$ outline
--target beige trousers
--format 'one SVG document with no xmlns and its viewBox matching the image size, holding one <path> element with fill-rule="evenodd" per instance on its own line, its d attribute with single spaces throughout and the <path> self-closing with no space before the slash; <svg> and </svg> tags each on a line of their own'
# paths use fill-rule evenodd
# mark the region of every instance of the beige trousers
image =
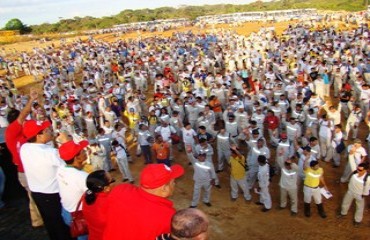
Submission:
<svg viewBox="0 0 370 240">
<path fill-rule="evenodd" d="M 24 187 L 27 192 L 29 199 L 29 205 L 30 211 L 31 223 L 33 227 L 38 227 L 43 225 L 43 220 L 37 207 L 31 195 L 31 192 L 28 186 L 28 183 L 25 174 L 21 172 L 18 172 L 18 179 L 21 185 Z"/>
</svg>

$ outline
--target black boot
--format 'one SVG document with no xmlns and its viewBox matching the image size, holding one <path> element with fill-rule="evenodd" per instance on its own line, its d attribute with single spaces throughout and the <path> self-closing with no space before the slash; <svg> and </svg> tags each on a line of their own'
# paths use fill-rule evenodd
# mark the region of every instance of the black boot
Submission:
<svg viewBox="0 0 370 240">
<path fill-rule="evenodd" d="M 306 217 L 310 217 L 311 215 L 310 207 L 310 203 L 304 203 L 304 214 Z"/>
<path fill-rule="evenodd" d="M 327 216 L 324 210 L 322 202 L 321 204 L 317 204 L 318 211 L 320 216 L 322 217 L 320 218 L 326 218 Z"/>
</svg>

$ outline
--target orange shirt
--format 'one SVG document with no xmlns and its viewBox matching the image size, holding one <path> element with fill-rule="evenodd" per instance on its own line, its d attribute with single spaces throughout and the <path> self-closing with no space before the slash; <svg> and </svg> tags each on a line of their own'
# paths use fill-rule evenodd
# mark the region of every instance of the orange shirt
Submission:
<svg viewBox="0 0 370 240">
<path fill-rule="evenodd" d="M 209 104 L 214 112 L 222 112 L 221 102 L 217 99 L 215 99 L 211 101 L 210 100 Z"/>
<path fill-rule="evenodd" d="M 112 72 L 116 73 L 116 71 L 117 73 L 119 69 L 117 64 L 112 64 L 111 67 Z"/>
<path fill-rule="evenodd" d="M 156 159 L 161 160 L 165 160 L 169 158 L 170 152 L 170 147 L 169 143 L 166 142 L 158 143 L 157 142 L 153 144 L 152 148 L 155 152 L 156 154 Z"/>
</svg>

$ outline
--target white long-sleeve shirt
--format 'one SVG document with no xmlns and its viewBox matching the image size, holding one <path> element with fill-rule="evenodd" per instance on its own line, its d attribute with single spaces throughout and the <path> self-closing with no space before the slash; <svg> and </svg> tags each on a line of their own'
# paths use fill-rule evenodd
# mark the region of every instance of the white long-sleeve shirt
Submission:
<svg viewBox="0 0 370 240">
<path fill-rule="evenodd" d="M 369 195 L 370 187 L 370 177 L 368 177 L 368 178 L 365 184 L 364 185 L 365 178 L 367 173 L 360 177 L 358 173 L 356 173 L 351 176 L 348 187 L 348 191 L 350 191 L 358 195 L 363 195 L 367 196 Z"/>
<path fill-rule="evenodd" d="M 201 162 L 192 156 L 191 159 L 193 165 L 194 171 L 193 180 L 196 182 L 209 182 L 212 180 L 216 179 L 216 175 L 214 167 L 212 162 L 207 161 Z"/>
<path fill-rule="evenodd" d="M 328 138 L 330 139 L 332 135 L 332 131 L 333 125 L 332 121 L 328 120 L 326 121 L 322 119 L 319 122 L 320 129 L 319 130 L 319 136 L 322 137 Z"/>
<path fill-rule="evenodd" d="M 361 111 L 357 111 L 357 113 L 354 109 L 350 114 L 347 120 L 347 123 L 351 123 L 357 126 L 358 126 L 361 121 L 362 117 L 362 113 Z"/>
<path fill-rule="evenodd" d="M 118 145 L 119 146 L 113 147 L 113 149 L 116 154 L 117 159 L 120 159 L 127 158 L 127 154 L 124 148 L 123 147 Z"/>
<path fill-rule="evenodd" d="M 279 184 L 281 188 L 288 189 L 297 189 L 298 177 L 298 168 L 297 164 L 293 163 L 291 165 L 291 169 L 288 169 L 284 166 L 281 170 L 281 175 Z"/>
<path fill-rule="evenodd" d="M 349 156 L 349 163 L 353 162 L 356 166 L 352 168 L 351 168 L 353 172 L 356 169 L 357 165 L 361 163 L 362 159 L 362 157 L 367 156 L 366 150 L 362 147 L 360 147 L 353 153 L 355 154 L 351 154 L 347 155 Z M 347 149 L 348 153 L 350 153 L 351 149 L 355 146 L 352 145 L 349 145 Z M 353 161 L 352 159 L 353 157 Z"/>
<path fill-rule="evenodd" d="M 334 125 L 337 125 L 341 123 L 341 106 L 339 103 L 338 109 L 333 112 L 328 109 L 327 105 L 324 105 L 324 109 L 327 113 L 328 118 L 333 120 Z"/>
<path fill-rule="evenodd" d="M 269 166 L 270 165 L 266 164 L 262 166 L 259 166 L 258 171 L 258 179 L 259 187 L 261 188 L 268 187 L 270 183 L 269 178 L 270 180 L 269 171 Z"/>
</svg>

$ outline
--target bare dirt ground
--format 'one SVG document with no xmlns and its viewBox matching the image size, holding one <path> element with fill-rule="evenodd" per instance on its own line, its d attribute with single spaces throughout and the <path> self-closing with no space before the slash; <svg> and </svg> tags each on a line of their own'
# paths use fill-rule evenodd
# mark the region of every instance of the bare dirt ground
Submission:
<svg viewBox="0 0 370 240">
<path fill-rule="evenodd" d="M 306 218 L 303 214 L 303 195 L 301 190 L 299 194 L 299 215 L 291 218 L 289 209 L 278 210 L 279 197 L 278 176 L 274 177 L 270 188 L 273 202 L 272 210 L 263 214 L 258 206 L 253 203 L 258 200 L 258 195 L 252 193 L 253 201 L 246 203 L 240 195 L 236 202 L 230 202 L 229 170 L 219 173 L 222 189 L 213 188 L 211 201 L 214 206 L 208 207 L 200 203 L 198 207 L 207 213 L 210 219 L 210 225 L 211 239 L 216 240 L 230 239 L 234 240 L 255 239 L 273 240 L 278 239 L 333 240 L 350 239 L 365 240 L 370 239 L 370 209 L 366 204 L 363 223 L 360 228 L 354 228 L 352 223 L 353 219 L 353 208 L 345 219 L 337 220 L 335 217 L 347 188 L 346 184 L 337 184 L 336 182 L 344 170 L 346 159 L 343 157 L 341 168 L 332 168 L 331 164 L 325 163 L 320 164 L 325 170 L 325 176 L 329 189 L 335 196 L 329 200 L 324 200 L 324 206 L 328 216 L 327 219 L 321 219 L 317 213 L 316 207 L 312 202 L 312 218 Z M 193 172 L 192 167 L 188 166 L 185 154 L 174 147 L 175 158 L 174 162 L 183 165 L 186 171 L 185 175 L 177 181 L 175 193 L 171 198 L 174 202 L 176 209 L 188 208 L 192 199 L 193 183 L 192 178 Z M 134 162 L 130 167 L 137 184 L 139 180 L 139 172 L 144 166 L 142 158 L 135 156 L 136 145 L 129 136 L 128 143 L 130 152 Z M 31 51 L 34 46 L 45 47 L 53 43 L 58 44 L 59 41 L 52 41 L 41 45 L 37 42 L 18 43 L 4 46 L 7 51 Z M 272 26 L 267 24 L 249 23 L 235 29 L 238 33 L 247 35 L 261 27 Z M 27 92 L 30 86 L 35 87 L 35 85 L 32 78 L 27 76 L 16 79 L 15 83 L 19 90 Z M 96 38 L 110 42 L 118 39 L 111 34 L 96 36 Z M 280 34 L 290 23 L 276 23 L 276 29 Z M 363 125 L 359 134 L 360 139 L 365 139 L 368 129 Z M 162 33 L 151 33 L 159 36 L 170 36 L 172 31 Z M 121 38 L 135 38 L 137 33 L 132 33 Z M 118 180 L 123 177 L 116 171 L 113 176 Z M 185 28 L 180 30 L 185 31 L 190 29 Z M 39 83 L 36 87 L 42 87 Z M 197 32 L 197 28 L 192 31 Z"/>
</svg>

